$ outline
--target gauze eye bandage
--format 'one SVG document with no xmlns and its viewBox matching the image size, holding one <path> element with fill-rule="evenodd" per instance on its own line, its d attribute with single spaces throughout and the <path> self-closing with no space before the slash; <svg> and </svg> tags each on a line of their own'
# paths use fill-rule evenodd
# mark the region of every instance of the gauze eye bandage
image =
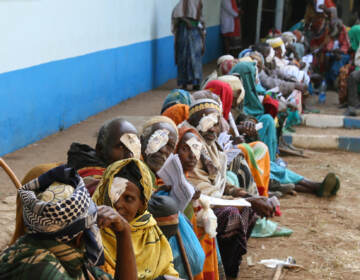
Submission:
<svg viewBox="0 0 360 280">
<path fill-rule="evenodd" d="M 269 63 L 272 61 L 275 55 L 275 52 L 273 48 L 270 48 L 270 52 L 268 56 L 266 58 L 266 62 Z"/>
<path fill-rule="evenodd" d="M 281 45 L 282 56 L 284 56 L 286 53 L 286 48 L 284 44 Z"/>
<path fill-rule="evenodd" d="M 198 161 L 200 158 L 202 146 L 202 143 L 195 138 L 197 137 L 193 137 L 186 141 L 187 146 L 188 145 Z"/>
<path fill-rule="evenodd" d="M 218 119 L 219 115 L 216 113 L 211 113 L 211 114 L 203 116 L 200 121 L 197 127 L 197 129 L 203 132 L 206 132 L 216 124 L 218 123 Z"/>
<path fill-rule="evenodd" d="M 112 184 L 109 191 L 109 197 L 111 201 L 112 205 L 114 205 L 125 191 L 126 189 L 128 180 L 123 178 L 117 177 L 116 176 L 113 180 Z"/>
<path fill-rule="evenodd" d="M 150 136 L 145 152 L 146 155 L 153 154 L 160 150 L 163 147 L 168 143 L 169 139 L 169 131 L 165 129 L 161 129 L 157 130 Z"/>
<path fill-rule="evenodd" d="M 141 151 L 141 144 L 139 139 L 136 134 L 130 133 L 124 133 L 120 138 L 120 140 L 126 147 L 128 149 L 133 153 L 134 158 L 139 159 L 140 159 Z"/>
</svg>

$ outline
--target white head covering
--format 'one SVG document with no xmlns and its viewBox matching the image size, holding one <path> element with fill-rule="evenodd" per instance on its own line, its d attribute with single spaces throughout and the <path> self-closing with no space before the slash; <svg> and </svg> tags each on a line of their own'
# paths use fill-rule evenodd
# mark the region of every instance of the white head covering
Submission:
<svg viewBox="0 0 360 280">
<path fill-rule="evenodd" d="M 231 55 L 224 55 L 220 57 L 219 57 L 217 61 L 217 66 L 221 65 L 221 63 L 223 63 L 225 61 L 230 60 L 234 60 L 235 58 Z"/>
<path fill-rule="evenodd" d="M 236 103 L 239 104 L 242 102 L 245 96 L 245 91 L 242 83 L 240 79 L 237 77 L 233 75 L 226 75 L 218 77 L 218 80 L 228 83 L 231 87 L 234 93 L 236 92 L 240 92 L 237 98 Z"/>
</svg>

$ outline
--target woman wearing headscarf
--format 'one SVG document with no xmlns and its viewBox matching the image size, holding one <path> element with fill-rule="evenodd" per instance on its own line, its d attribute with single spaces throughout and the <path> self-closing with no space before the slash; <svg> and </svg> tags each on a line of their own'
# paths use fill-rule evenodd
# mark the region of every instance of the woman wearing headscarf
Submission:
<svg viewBox="0 0 360 280">
<path fill-rule="evenodd" d="M 239 74 L 242 80 L 245 91 L 244 112 L 247 116 L 248 115 L 255 117 L 258 121 L 263 123 L 263 128 L 258 131 L 259 137 L 261 141 L 265 143 L 268 147 L 270 155 L 270 159 L 274 161 L 276 160 L 277 142 L 276 128 L 275 126 L 274 119 L 269 115 L 264 113 L 264 108 L 260 101 L 256 90 L 255 75 L 255 70 L 256 64 L 252 62 L 242 62 L 234 66 L 230 73 L 231 74 L 235 73 Z"/>
<path fill-rule="evenodd" d="M 201 221 L 197 222 L 197 218 L 200 210 L 202 209 L 197 200 L 193 200 L 184 211 L 186 215 L 191 222 L 194 230 L 198 238 L 205 253 L 206 257 L 203 269 L 201 273 L 195 276 L 194 280 L 205 280 L 210 279 L 215 280 L 222 279 L 219 275 L 219 270 L 221 276 L 223 273 L 223 269 L 220 257 L 218 260 L 216 242 L 215 238 L 211 238 L 204 228 L 204 224 L 200 225 Z M 189 172 L 191 172 L 196 165 L 198 160 L 200 160 L 200 155 L 202 146 L 199 139 L 200 137 L 197 131 L 187 125 L 183 125 L 179 130 L 179 142 L 175 151 L 179 156 L 186 178 Z"/>
<path fill-rule="evenodd" d="M 163 116 L 156 116 L 147 121 L 143 126 L 141 138 L 142 148 L 142 154 L 144 161 L 150 169 L 154 187 L 157 191 L 152 197 L 150 202 L 152 206 L 159 205 L 156 207 L 151 207 L 150 211 L 152 212 L 161 206 L 164 216 L 168 211 L 168 216 L 172 216 L 173 205 L 169 205 L 166 203 L 156 203 L 155 200 L 160 200 L 160 198 L 169 195 L 170 191 L 173 186 L 166 186 L 162 179 L 158 176 L 157 172 L 161 169 L 168 158 L 175 150 L 178 140 L 178 130 L 176 125 L 170 118 Z M 191 250 L 184 241 L 186 255 L 191 254 L 192 258 L 188 258 L 192 274 L 196 275 L 202 271 L 203 264 L 205 257 L 204 253 L 199 243 L 195 244 L 196 240 L 192 243 Z M 174 266 L 182 278 L 188 277 L 183 260 L 179 251 L 179 246 L 178 237 L 172 236 L 169 241 L 174 254 Z M 177 221 L 179 224 L 179 232 L 181 239 L 190 240 L 197 237 L 182 214 L 180 213 Z M 175 205 L 177 212 L 183 211 L 182 206 Z M 189 201 L 181 202 L 186 206 L 192 198 L 190 196 Z M 173 224 L 173 220 L 167 220 Z M 181 176 L 182 174 L 176 174 Z"/>
<path fill-rule="evenodd" d="M 61 165 L 50 170 L 19 188 L 19 194 L 23 207 L 23 218 L 26 229 L 26 234 L 20 238 L 0 255 L 0 279 L 114 279 L 110 275 L 102 271 L 98 266 L 104 263 L 104 250 L 98 225 L 109 224 L 120 243 L 114 249 L 119 255 L 119 260 L 113 268 L 116 272 L 115 279 L 136 279 L 136 267 L 130 237 L 130 231 L 126 222 L 111 208 L 104 206 L 97 208 L 86 189 L 84 182 L 75 170 L 65 165 Z"/>
<path fill-rule="evenodd" d="M 111 164 L 106 170 L 99 186 L 93 195 L 93 199 L 97 205 L 105 205 L 110 206 L 117 210 L 129 223 L 131 231 L 131 237 L 135 255 L 138 274 L 138 279 L 156 279 L 167 275 L 177 277 L 179 276 L 172 263 L 173 258 L 170 246 L 166 238 L 157 225 L 155 220 L 147 210 L 147 204 L 152 193 L 152 179 L 148 168 L 142 161 L 135 159 L 126 159 Z M 104 269 L 110 273 L 113 273 L 116 262 L 116 247 L 117 239 L 113 231 L 109 228 L 104 228 L 101 233 L 104 246 L 105 257 L 105 261 Z"/>
<path fill-rule="evenodd" d="M 169 108 L 177 104 L 182 104 L 190 106 L 191 102 L 192 102 L 192 98 L 189 92 L 185 90 L 179 89 L 174 89 L 167 95 L 163 103 L 161 111 L 161 114 Z"/>
<path fill-rule="evenodd" d="M 178 67 L 178 85 L 185 90 L 189 84 L 193 85 L 193 89 L 199 89 L 202 78 L 202 63 L 201 59 L 205 49 L 205 28 L 202 11 L 203 7 L 203 0 L 180 0 L 172 12 L 172 32 L 175 37 L 175 62 Z"/>
</svg>

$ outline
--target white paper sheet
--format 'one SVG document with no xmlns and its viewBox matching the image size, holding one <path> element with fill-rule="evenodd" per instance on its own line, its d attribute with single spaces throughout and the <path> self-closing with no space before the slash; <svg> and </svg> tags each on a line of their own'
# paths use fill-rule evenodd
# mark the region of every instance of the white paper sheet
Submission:
<svg viewBox="0 0 360 280">
<path fill-rule="evenodd" d="M 157 174 L 163 181 L 165 185 L 171 186 L 170 197 L 172 197 L 176 202 L 180 211 L 183 212 L 191 200 L 195 192 L 194 187 L 186 180 L 180 160 L 178 155 L 171 154 L 165 162 L 163 166 L 157 173 Z"/>
<path fill-rule="evenodd" d="M 237 198 L 232 200 L 217 198 L 208 196 L 201 194 L 200 199 L 207 200 L 209 201 L 211 207 L 212 206 L 225 206 L 244 207 L 251 207 L 251 203 L 250 203 L 246 200 L 242 198 Z"/>
</svg>

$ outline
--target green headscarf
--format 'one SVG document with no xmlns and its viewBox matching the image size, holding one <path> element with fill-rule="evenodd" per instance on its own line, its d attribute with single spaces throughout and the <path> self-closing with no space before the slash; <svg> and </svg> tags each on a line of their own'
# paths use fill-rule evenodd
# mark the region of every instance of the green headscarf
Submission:
<svg viewBox="0 0 360 280">
<path fill-rule="evenodd" d="M 350 41 L 351 47 L 354 51 L 358 51 L 357 50 L 359 46 L 360 40 L 360 25 L 354 25 L 349 31 L 348 33 Z"/>
<path fill-rule="evenodd" d="M 240 75 L 245 90 L 245 94 L 244 109 L 245 114 L 255 116 L 264 115 L 264 109 L 258 97 L 256 89 L 255 77 L 256 69 L 256 62 L 240 62 L 234 66 L 230 72 L 230 74 L 236 73 Z"/>
</svg>

